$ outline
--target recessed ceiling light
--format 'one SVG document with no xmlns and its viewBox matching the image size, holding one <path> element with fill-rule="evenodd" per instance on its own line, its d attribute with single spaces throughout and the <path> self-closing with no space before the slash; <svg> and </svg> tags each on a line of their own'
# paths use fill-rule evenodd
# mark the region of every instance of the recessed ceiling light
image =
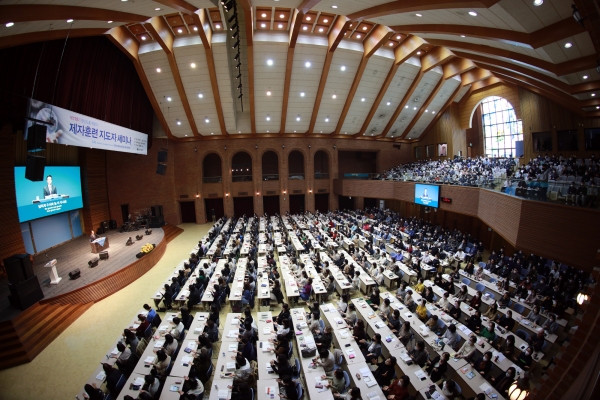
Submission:
<svg viewBox="0 0 600 400">
<path fill-rule="evenodd" d="M 408 109 L 408 105 L 407 106 L 406 104 L 405 109 Z"/>
<path fill-rule="evenodd" d="M 268 15 L 265 13 L 261 14 L 262 17 L 264 18 Z"/>
<path fill-rule="evenodd" d="M 533 2 L 534 6 L 539 6 L 543 4 L 543 0 L 534 0 Z"/>
<path fill-rule="evenodd" d="M 283 25 L 282 24 L 278 24 L 278 28 L 282 29 L 283 27 Z"/>
<path fill-rule="evenodd" d="M 564 44 L 564 47 L 567 48 L 567 49 L 572 47 L 572 43 L 568 42 Z"/>
<path fill-rule="evenodd" d="M 421 55 L 421 51 L 419 51 L 418 50 L 417 55 Z"/>
<path fill-rule="evenodd" d="M 394 42 L 390 42 L 389 44 L 390 48 L 392 46 L 394 46 Z"/>
<path fill-rule="evenodd" d="M 345 66 L 341 66 L 341 71 L 345 71 L 346 69 L 346 67 Z"/>
<path fill-rule="evenodd" d="M 329 122 L 329 118 L 325 118 L 325 122 Z"/>
<path fill-rule="evenodd" d="M 311 19 L 310 15 L 309 17 L 308 15 L 306 18 L 307 21 L 310 21 Z"/>
<path fill-rule="evenodd" d="M 266 118 L 267 121 L 270 121 L 270 117 L 268 115 Z"/>
<path fill-rule="evenodd" d="M 473 16 L 477 16 L 478 14 L 474 11 L 469 11 L 469 15 Z"/>
<path fill-rule="evenodd" d="M 414 14 L 418 17 L 422 17 L 422 14 L 416 13 L 418 14 Z"/>
<path fill-rule="evenodd" d="M 588 79 L 588 77 L 589 76 L 585 75 L 584 74 L 583 79 Z"/>
<path fill-rule="evenodd" d="M 600 106 L 596 106 L 596 109 L 600 109 Z"/>
<path fill-rule="evenodd" d="M 273 64 L 273 60 L 269 59 L 268 61 L 267 59 L 267 65 L 272 66 Z"/>
<path fill-rule="evenodd" d="M 305 31 L 309 28 L 306 26 L 304 26 L 303 29 Z"/>
<path fill-rule="evenodd" d="M 71 23 L 75 20 L 72 19 L 69 19 L 68 18 L 67 23 Z"/>
<path fill-rule="evenodd" d="M 594 97 L 597 95 L 594 93 L 592 93 L 591 96 Z"/>
<path fill-rule="evenodd" d="M 170 97 L 165 98 L 168 100 L 166 101 L 170 101 L 168 102 L 172 101 L 172 98 Z"/>
<path fill-rule="evenodd" d="M 319 32 L 323 32 L 323 28 L 319 28 Z"/>
<path fill-rule="evenodd" d="M 300 117 L 296 117 L 296 121 L 300 121 Z"/>
<path fill-rule="evenodd" d="M 359 35 L 358 33 L 356 36 L 357 39 L 360 39 L 361 37 L 360 33 Z"/>
<path fill-rule="evenodd" d="M 307 61 L 305 64 L 305 67 L 309 68 L 311 65 L 311 63 Z"/>
<path fill-rule="evenodd" d="M 142 41 L 145 41 L 146 40 L 146 36 L 141 36 Z"/>
<path fill-rule="evenodd" d="M 181 121 L 177 121 L 177 125 L 181 125 Z"/>
<path fill-rule="evenodd" d="M 387 102 L 387 106 L 390 106 L 391 104 L 391 102 Z"/>
<path fill-rule="evenodd" d="M 198 96 L 199 98 L 203 98 L 203 94 L 201 93 L 199 93 Z"/>
<path fill-rule="evenodd" d="M 305 95 L 304 91 L 303 93 L 302 91 L 300 94 L 301 97 L 304 97 Z"/>
<path fill-rule="evenodd" d="M 466 35 L 462 35 L 460 36 L 464 38 L 465 36 Z"/>
<path fill-rule="evenodd" d="M 294 130 L 294 133 L 296 133 L 296 130 Z"/>
<path fill-rule="evenodd" d="M 205 121 L 205 123 L 209 123 L 210 122 L 208 118 L 206 118 Z"/>
<path fill-rule="evenodd" d="M 266 26 L 266 24 L 265 23 L 261 23 L 261 28 L 265 28 Z"/>
<path fill-rule="evenodd" d="M 215 26 L 218 30 L 219 28 L 220 30 L 221 26 L 220 24 L 216 24 Z"/>
<path fill-rule="evenodd" d="M 211 135 L 214 135 L 214 132 L 211 132 Z"/>
<path fill-rule="evenodd" d="M 332 96 L 333 99 L 336 99 L 337 97 L 336 93 L 335 95 L 334 93 Z"/>
<path fill-rule="evenodd" d="M 432 114 L 435 114 L 435 111 L 432 111 Z"/>
<path fill-rule="evenodd" d="M 159 11 L 162 9 L 158 7 L 154 9 L 156 10 L 154 11 Z"/>
<path fill-rule="evenodd" d="M 361 102 L 364 102 L 366 99 L 365 98 L 361 98 Z"/>
<path fill-rule="evenodd" d="M 109 24 L 113 23 L 113 21 L 108 21 Z"/>
<path fill-rule="evenodd" d="M 14 22 L 8 22 L 7 24 L 6 22 L 6 27 L 10 27 L 14 26 Z"/>
<path fill-rule="evenodd" d="M 324 23 L 328 23 L 328 19 L 325 18 L 323 21 Z"/>
<path fill-rule="evenodd" d="M 401 35 L 397 35 L 396 38 L 396 39 L 400 40 L 401 39 Z"/>
<path fill-rule="evenodd" d="M 189 135 L 185 134 L 186 137 Z"/>
<path fill-rule="evenodd" d="M 280 18 L 285 18 L 285 15 L 284 14 L 280 14 Z"/>
<path fill-rule="evenodd" d="M 417 108 L 418 107 L 414 107 L 413 110 L 416 110 Z"/>
<path fill-rule="evenodd" d="M 332 8 L 336 9 L 339 7 L 336 5 L 332 5 Z"/>
<path fill-rule="evenodd" d="M 192 63 L 190 64 L 191 68 L 196 68 L 196 64 L 194 63 Z"/>
<path fill-rule="evenodd" d="M 365 25 L 363 28 L 363 31 L 366 31 L 368 29 Z"/>
<path fill-rule="evenodd" d="M 178 29 L 178 33 L 182 33 L 183 32 L 182 29 Z"/>
<path fill-rule="evenodd" d="M 268 133 L 269 133 L 269 130 L 265 131 Z"/>
<path fill-rule="evenodd" d="M 156 72 L 159 73 L 161 72 L 161 68 L 156 68 Z"/>
<path fill-rule="evenodd" d="M 271 91 L 267 91 L 266 94 L 267 96 L 271 96 Z"/>
</svg>

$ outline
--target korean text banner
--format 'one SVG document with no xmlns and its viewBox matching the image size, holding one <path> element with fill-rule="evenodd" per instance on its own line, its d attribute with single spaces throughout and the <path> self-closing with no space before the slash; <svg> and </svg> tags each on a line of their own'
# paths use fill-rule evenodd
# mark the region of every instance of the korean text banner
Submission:
<svg viewBox="0 0 600 400">
<path fill-rule="evenodd" d="M 80 114 L 29 98 L 28 116 L 33 119 L 51 123 L 47 127 L 46 142 L 83 147 L 147 155 L 147 135 L 143 133 Z M 34 121 L 28 121 L 27 126 L 34 125 Z"/>
</svg>

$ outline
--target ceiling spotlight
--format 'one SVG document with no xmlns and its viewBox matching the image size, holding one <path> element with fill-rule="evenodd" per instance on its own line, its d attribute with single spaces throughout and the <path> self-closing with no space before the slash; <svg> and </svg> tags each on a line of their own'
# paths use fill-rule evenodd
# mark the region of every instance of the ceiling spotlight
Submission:
<svg viewBox="0 0 600 400">
<path fill-rule="evenodd" d="M 262 16 L 261 17 L 265 18 L 268 16 L 266 15 L 268 14 L 264 13 L 260 15 Z"/>
<path fill-rule="evenodd" d="M 237 87 L 237 88 L 239 91 L 242 87 L 242 83 L 240 83 Z"/>
<path fill-rule="evenodd" d="M 365 25 L 363 28 L 363 31 L 366 31 L 368 29 Z"/>
<path fill-rule="evenodd" d="M 301 97 L 304 97 L 305 95 L 304 91 L 303 93 L 302 91 L 300 94 Z"/>
<path fill-rule="evenodd" d="M 584 24 L 584 21 L 579 11 L 575 5 L 573 3 L 572 5 L 572 15 L 575 21 L 581 25 L 583 28 Z"/>
<path fill-rule="evenodd" d="M 339 8 L 338 7 L 337 5 L 332 5 L 331 7 L 335 9 Z"/>
<path fill-rule="evenodd" d="M 596 109 L 600 109 L 600 106 L 596 106 Z"/>
<path fill-rule="evenodd" d="M 141 36 L 142 41 L 145 41 L 146 40 L 146 36 Z"/>
<path fill-rule="evenodd" d="M 201 93 L 199 93 L 198 96 L 199 98 L 203 98 L 203 94 Z"/>
<path fill-rule="evenodd" d="M 240 53 L 238 52 L 234 58 L 234 61 L 238 61 L 239 57 L 240 57 Z"/>
<path fill-rule="evenodd" d="M 319 32 L 322 33 L 323 32 L 323 28 L 319 28 Z"/>
<path fill-rule="evenodd" d="M 161 72 L 161 68 L 156 68 L 156 72 L 159 73 Z"/>
<path fill-rule="evenodd" d="M 243 93 L 241 93 L 238 97 L 238 98 L 242 98 L 243 97 Z"/>
<path fill-rule="evenodd" d="M 584 75 L 583 78 L 584 79 L 588 79 L 588 75 Z"/>
<path fill-rule="evenodd" d="M 345 66 L 341 66 L 341 71 L 345 71 L 346 69 L 346 67 Z"/>
<path fill-rule="evenodd" d="M 237 13 L 234 13 L 230 18 L 229 16 L 228 22 L 231 23 L 235 18 L 236 20 L 237 14 Z"/>
<path fill-rule="evenodd" d="M 241 66 L 241 62 L 238 62 L 238 65 L 237 63 L 236 67 L 238 70 Z"/>
<path fill-rule="evenodd" d="M 208 118 L 206 118 L 205 121 L 205 123 L 209 123 L 210 122 Z"/>
<path fill-rule="evenodd" d="M 230 28 L 230 30 L 234 30 L 238 27 L 238 23 L 237 22 L 233 24 Z"/>
<path fill-rule="evenodd" d="M 426 109 L 425 112 L 426 113 L 429 111 Z"/>
<path fill-rule="evenodd" d="M 236 80 L 239 80 L 241 77 L 241 73 L 237 75 L 239 76 L 236 77 Z"/>
<path fill-rule="evenodd" d="M 391 102 L 387 102 L 387 106 L 390 106 L 391 104 Z"/>
<path fill-rule="evenodd" d="M 408 109 L 408 105 L 407 106 L 406 104 L 405 109 Z"/>
<path fill-rule="evenodd" d="M 336 94 L 333 94 L 332 97 L 334 99 L 338 98 L 337 97 Z"/>
<path fill-rule="evenodd" d="M 280 18 L 283 18 L 281 19 L 285 18 L 285 15 L 284 14 L 280 14 Z"/>
<path fill-rule="evenodd" d="M 304 66 L 308 68 L 311 67 L 311 63 L 307 61 L 305 64 L 306 65 Z"/>
<path fill-rule="evenodd" d="M 567 48 L 567 49 L 572 47 L 572 43 L 568 42 L 564 44 L 564 47 Z"/>
<path fill-rule="evenodd" d="M 421 51 L 419 51 L 418 50 L 417 55 L 421 55 Z"/>
<path fill-rule="evenodd" d="M 543 4 L 543 0 L 534 0 L 533 2 L 534 6 L 541 6 Z"/>
<path fill-rule="evenodd" d="M 310 15 L 309 17 L 308 15 L 306 18 L 307 21 L 310 21 L 311 19 Z"/>
<path fill-rule="evenodd" d="M 191 68 L 196 68 L 196 64 L 195 63 L 191 63 L 190 67 L 191 65 Z"/>
<path fill-rule="evenodd" d="M 271 91 L 267 91 L 266 94 L 267 96 L 271 96 L 272 92 L 271 94 Z"/>
<path fill-rule="evenodd" d="M 14 26 L 14 22 L 9 22 L 4 26 L 9 27 L 10 27 Z"/>
<path fill-rule="evenodd" d="M 177 123 L 177 125 L 181 125 L 181 121 L 178 120 Z"/>
<path fill-rule="evenodd" d="M 296 121 L 300 121 L 300 117 L 298 117 L 300 116 L 296 117 Z"/>
<path fill-rule="evenodd" d="M 432 111 L 432 114 L 435 114 L 435 111 Z"/>
<path fill-rule="evenodd" d="M 591 96 L 594 97 L 597 95 L 594 93 L 592 93 Z"/>
<path fill-rule="evenodd" d="M 219 24 L 217 24 L 215 25 L 216 29 L 220 29 L 221 27 L 221 25 Z"/>
<path fill-rule="evenodd" d="M 416 110 L 417 108 L 418 107 L 414 107 L 413 110 Z"/>
<path fill-rule="evenodd" d="M 156 10 L 154 11 L 159 11 L 162 9 L 158 7 L 154 9 Z"/>
<path fill-rule="evenodd" d="M 281 29 L 283 28 L 283 25 L 282 24 L 278 24 L 278 28 Z"/>
<path fill-rule="evenodd" d="M 474 11 L 469 11 L 469 15 L 473 16 L 477 16 L 478 14 Z"/>
<path fill-rule="evenodd" d="M 270 121 L 270 116 L 267 116 L 266 119 L 268 121 Z"/>
<path fill-rule="evenodd" d="M 113 21 L 108 21 L 109 24 L 113 23 Z"/>
<path fill-rule="evenodd" d="M 418 14 L 414 14 L 418 17 L 422 17 L 422 14 L 416 13 Z"/>
<path fill-rule="evenodd" d="M 182 34 L 181 33 L 183 32 L 182 29 L 178 29 L 178 33 Z"/>
<path fill-rule="evenodd" d="M 198 28 L 196 27 L 192 28 L 195 30 L 193 31 L 198 31 Z"/>
<path fill-rule="evenodd" d="M 240 44 L 239 37 L 238 40 L 236 42 L 232 47 L 233 48 L 237 48 Z"/>
<path fill-rule="evenodd" d="M 235 31 L 232 35 L 232 39 L 234 39 L 238 36 L 239 32 L 240 31 Z"/>
<path fill-rule="evenodd" d="M 69 19 L 68 18 L 67 23 L 71 23 L 75 20 L 72 19 Z"/>
<path fill-rule="evenodd" d="M 398 40 L 402 39 L 401 38 L 401 35 L 397 35 L 396 38 Z"/>
<path fill-rule="evenodd" d="M 361 37 L 360 33 L 359 35 L 358 33 L 356 36 L 357 39 L 360 39 Z"/>
<path fill-rule="evenodd" d="M 273 64 L 273 60 L 269 59 L 268 61 L 267 59 L 267 65 L 272 66 Z"/>
<path fill-rule="evenodd" d="M 329 122 L 329 118 L 325 118 L 325 122 Z"/>
<path fill-rule="evenodd" d="M 305 31 L 309 28 L 306 26 L 304 26 L 303 29 Z"/>
<path fill-rule="evenodd" d="M 171 100 L 172 102 L 172 98 L 171 97 L 167 97 L 166 100 L 170 102 Z"/>
<path fill-rule="evenodd" d="M 261 23 L 261 28 L 266 28 L 266 24 L 265 23 Z"/>
<path fill-rule="evenodd" d="M 392 46 L 394 46 L 394 42 L 390 42 L 389 44 L 390 48 Z"/>
<path fill-rule="evenodd" d="M 365 98 L 361 98 L 361 102 L 365 102 L 366 99 Z"/>
</svg>

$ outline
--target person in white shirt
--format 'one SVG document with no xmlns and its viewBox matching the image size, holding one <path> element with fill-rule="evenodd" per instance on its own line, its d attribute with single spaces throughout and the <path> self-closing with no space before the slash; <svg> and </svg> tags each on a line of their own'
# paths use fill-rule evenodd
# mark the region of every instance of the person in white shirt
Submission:
<svg viewBox="0 0 600 400">
<path fill-rule="evenodd" d="M 343 316 L 344 316 L 347 310 L 348 304 L 348 295 L 344 294 L 345 295 L 342 295 L 340 301 L 339 299 L 337 311 Z"/>
<path fill-rule="evenodd" d="M 444 292 L 443 296 L 438 300 L 437 304 L 441 309 L 445 309 L 450 305 L 449 298 L 449 294 L 448 292 Z"/>
</svg>

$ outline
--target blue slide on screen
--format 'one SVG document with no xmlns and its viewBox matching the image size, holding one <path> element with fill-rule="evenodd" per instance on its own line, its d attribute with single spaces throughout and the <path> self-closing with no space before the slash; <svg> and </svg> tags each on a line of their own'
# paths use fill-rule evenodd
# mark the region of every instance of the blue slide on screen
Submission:
<svg viewBox="0 0 600 400">
<path fill-rule="evenodd" d="M 439 207 L 439 186 L 435 185 L 415 184 L 415 204 L 418 204 L 430 207 L 437 208 Z"/>
<path fill-rule="evenodd" d="M 25 178 L 25 167 L 14 167 L 15 179 L 15 186 L 19 221 L 22 222 L 45 217 L 68 211 L 82 208 L 83 206 L 81 187 L 80 167 L 45 167 L 43 181 L 31 181 Z"/>
</svg>

